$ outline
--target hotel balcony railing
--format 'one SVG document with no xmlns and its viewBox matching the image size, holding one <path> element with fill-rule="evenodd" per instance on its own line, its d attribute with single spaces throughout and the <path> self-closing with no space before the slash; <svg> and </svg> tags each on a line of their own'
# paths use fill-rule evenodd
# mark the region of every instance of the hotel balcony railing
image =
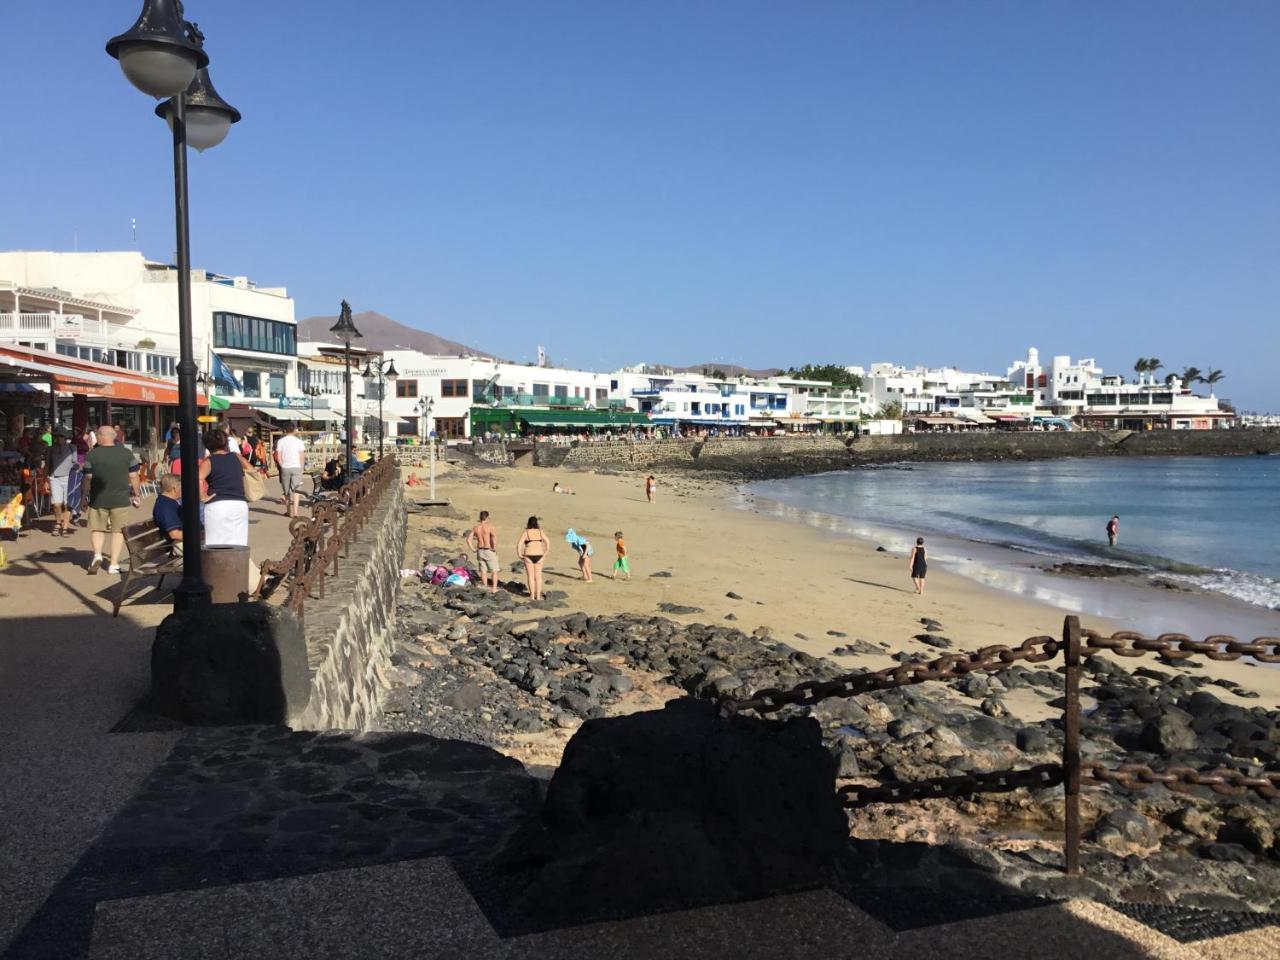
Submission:
<svg viewBox="0 0 1280 960">
<path fill-rule="evenodd" d="M 53 351 L 55 342 L 134 350 L 138 340 L 155 340 L 143 331 L 102 320 L 73 314 L 0 312 L 0 342 L 45 342 Z M 132 342 L 121 342 L 124 335 L 135 338 Z M 63 325 L 69 319 L 79 321 L 69 327 Z"/>
</svg>

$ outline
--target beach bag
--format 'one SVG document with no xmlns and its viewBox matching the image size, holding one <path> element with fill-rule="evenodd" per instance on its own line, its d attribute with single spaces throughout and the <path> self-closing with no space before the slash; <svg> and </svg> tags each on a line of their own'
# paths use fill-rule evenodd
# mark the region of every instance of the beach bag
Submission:
<svg viewBox="0 0 1280 960">
<path fill-rule="evenodd" d="M 431 577 L 431 583 L 434 585 L 440 585 L 444 584 L 450 574 L 448 569 L 444 567 L 437 567 L 434 571 Z"/>
<path fill-rule="evenodd" d="M 246 501 L 252 503 L 261 500 L 265 495 L 265 481 L 259 472 L 255 470 L 249 470 L 244 472 L 243 484 Z"/>
<path fill-rule="evenodd" d="M 444 586 L 465 586 L 469 585 L 469 581 L 465 578 L 456 573 L 449 576 L 445 581 Z"/>
</svg>

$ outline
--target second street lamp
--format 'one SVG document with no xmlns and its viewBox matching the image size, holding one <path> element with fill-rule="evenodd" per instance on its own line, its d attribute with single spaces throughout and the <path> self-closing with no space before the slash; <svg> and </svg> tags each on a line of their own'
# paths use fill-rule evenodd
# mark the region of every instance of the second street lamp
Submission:
<svg viewBox="0 0 1280 960">
<path fill-rule="evenodd" d="M 203 49 L 203 36 L 195 24 L 185 21 L 180 0 L 145 0 L 141 14 L 131 30 L 110 40 L 105 49 L 118 60 L 130 82 L 151 96 L 172 98 L 155 110 L 171 127 L 173 146 L 179 339 L 178 377 L 183 536 L 183 576 L 174 591 L 175 610 L 210 602 L 210 588 L 203 580 L 199 510 L 197 372 L 193 348 L 187 157 L 188 129 L 187 106 L 191 106 L 192 142 L 200 151 L 221 142 L 232 124 L 240 120 L 240 114 L 213 91 L 206 69 L 210 59 Z"/>
<path fill-rule="evenodd" d="M 344 482 L 350 479 L 353 458 L 352 443 L 351 349 L 352 341 L 363 337 L 353 323 L 351 309 L 347 301 L 343 300 L 341 304 L 339 318 L 330 331 L 344 346 L 345 422 L 345 455 L 346 459 L 343 469 Z"/>
<path fill-rule="evenodd" d="M 377 368 L 375 373 L 374 367 L 375 361 L 371 360 L 366 363 L 362 376 L 366 383 L 366 387 L 370 386 L 375 382 L 379 383 L 378 396 L 379 408 L 378 457 L 380 461 L 385 455 L 383 442 L 384 436 L 383 402 L 385 394 L 385 383 L 398 380 L 398 373 L 395 368 L 393 360 L 387 360 L 384 366 L 381 360 L 376 361 Z"/>
</svg>

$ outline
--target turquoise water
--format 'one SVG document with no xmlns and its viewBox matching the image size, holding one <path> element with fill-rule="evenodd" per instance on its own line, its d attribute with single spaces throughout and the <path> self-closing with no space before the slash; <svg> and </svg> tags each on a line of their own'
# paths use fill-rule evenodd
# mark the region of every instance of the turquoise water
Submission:
<svg viewBox="0 0 1280 960">
<path fill-rule="evenodd" d="M 925 536 L 938 535 L 1006 546 L 1058 560 L 1116 563 L 1163 575 L 1266 607 L 1280 607 L 1280 457 L 1118 459 L 1118 458 L 995 463 L 937 463 L 873 468 L 751 484 L 747 492 L 796 508 Z M 1104 526 L 1113 513 L 1121 515 L 1118 547 L 1108 547 Z"/>
</svg>

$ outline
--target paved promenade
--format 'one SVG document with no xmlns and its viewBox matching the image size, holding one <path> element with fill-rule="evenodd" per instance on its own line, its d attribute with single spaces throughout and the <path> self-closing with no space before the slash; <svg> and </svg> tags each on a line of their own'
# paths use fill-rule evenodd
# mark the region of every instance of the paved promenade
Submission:
<svg viewBox="0 0 1280 960">
<path fill-rule="evenodd" d="M 148 689 L 150 649 L 154 628 L 171 609 L 167 591 L 176 579 L 166 578 L 164 595 L 154 591 L 155 577 L 135 584 L 117 619 L 111 616 L 112 603 L 124 579 L 103 572 L 90 576 L 85 568 L 91 553 L 88 529 L 78 527 L 74 538 L 51 537 L 48 520 L 38 520 L 33 530 L 2 544 L 11 565 L 0 573 L 0 764 L 0 811 L 0 947 L 8 942 L 177 740 L 177 733 L 110 734 L 111 729 L 132 710 Z M 283 506 L 264 500 L 250 507 L 250 550 L 255 561 L 283 556 L 289 539 Z M 153 498 L 148 497 L 136 513 L 138 521 L 149 517 Z"/>
</svg>

